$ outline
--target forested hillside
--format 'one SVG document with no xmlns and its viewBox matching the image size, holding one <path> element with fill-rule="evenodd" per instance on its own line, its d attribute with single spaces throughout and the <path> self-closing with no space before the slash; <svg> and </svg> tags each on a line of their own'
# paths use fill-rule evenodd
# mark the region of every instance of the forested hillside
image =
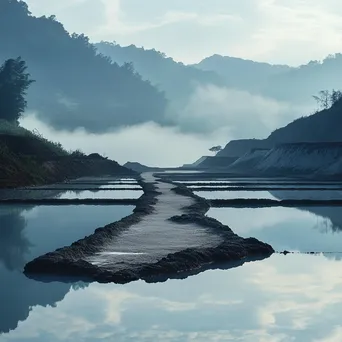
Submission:
<svg viewBox="0 0 342 342">
<path fill-rule="evenodd" d="M 292 68 L 286 73 L 277 74 L 272 76 L 263 90 L 263 93 L 279 100 L 285 101 L 300 102 L 304 99 L 309 99 L 318 92 L 323 89 L 342 89 L 342 81 L 340 76 L 342 71 L 342 53 L 335 53 L 337 54 L 327 56 L 323 61 L 312 61 L 307 64 L 300 66 L 296 68 Z"/>
<path fill-rule="evenodd" d="M 37 18 L 31 15 L 25 2 L 16 0 L 0 0 L 0 64 L 10 58 L 15 58 L 20 56 L 28 63 L 32 77 L 36 82 L 32 86 L 28 94 L 29 109 L 37 111 L 39 116 L 45 121 L 51 123 L 55 128 L 72 129 L 79 127 L 84 127 L 90 131 L 104 131 L 109 128 L 124 125 L 141 123 L 151 120 L 162 123 L 166 102 L 164 94 L 151 85 L 148 81 L 143 81 L 140 76 L 132 68 L 130 64 L 120 66 L 112 62 L 106 57 L 98 55 L 95 48 L 84 35 L 70 34 L 65 30 L 62 24 L 56 21 L 54 17 L 43 17 Z"/>
<path fill-rule="evenodd" d="M 341 126 L 342 124 L 342 92 L 334 90 L 330 92 L 320 92 L 326 94 L 327 99 L 321 98 L 326 107 L 322 110 L 317 111 L 315 114 L 304 116 L 294 121 L 283 127 L 278 128 L 265 139 L 261 140 L 254 139 L 250 139 L 230 141 L 217 156 L 234 156 L 239 157 L 247 153 L 253 149 L 270 149 L 278 145 L 284 144 L 301 143 L 338 143 L 342 142 Z"/>
<path fill-rule="evenodd" d="M 266 63 L 255 62 L 255 61 L 232 57 L 218 55 L 214 55 L 201 61 L 199 64 L 195 65 L 198 69 L 208 71 L 213 71 L 223 78 L 226 86 L 237 89 L 258 93 L 262 91 L 271 77 L 275 75 L 281 75 L 291 70 L 290 66 L 282 65 L 273 65 Z"/>
<path fill-rule="evenodd" d="M 309 143 L 328 142 L 342 142 L 342 135 L 341 131 L 342 121 L 342 99 L 338 99 L 331 107 L 318 112 L 315 114 L 298 119 L 290 123 L 286 126 L 278 129 L 271 133 L 267 140 L 271 145 L 286 143 L 311 142 Z"/>
<path fill-rule="evenodd" d="M 187 66 L 182 63 L 178 63 L 164 54 L 153 49 L 149 50 L 143 48 L 139 48 L 133 45 L 123 47 L 118 44 L 106 42 L 102 42 L 95 45 L 99 52 L 104 55 L 110 57 L 112 61 L 122 65 L 126 62 L 130 62 L 143 78 L 149 80 L 160 89 L 165 91 L 167 98 L 175 102 L 183 103 L 189 97 L 198 85 L 214 84 L 221 86 L 224 84 L 219 74 L 211 71 L 204 71 L 192 66 Z"/>
<path fill-rule="evenodd" d="M 291 103 L 309 103 L 314 95 L 323 89 L 342 89 L 342 82 L 340 76 L 342 69 L 342 53 L 336 53 L 338 54 L 330 55 L 321 61 L 312 61 L 298 67 L 290 67 L 286 65 L 275 65 L 236 58 L 216 55 L 206 58 L 195 66 L 202 70 L 213 71 L 220 75 L 228 87 L 244 90 L 270 98 Z"/>
</svg>

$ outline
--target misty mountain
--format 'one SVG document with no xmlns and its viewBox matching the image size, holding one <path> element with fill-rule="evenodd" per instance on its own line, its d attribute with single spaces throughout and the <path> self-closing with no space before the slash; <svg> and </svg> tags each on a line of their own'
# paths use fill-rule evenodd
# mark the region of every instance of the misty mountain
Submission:
<svg viewBox="0 0 342 342">
<path fill-rule="evenodd" d="M 167 101 L 162 93 L 152 86 L 150 82 L 142 80 L 141 76 L 134 70 L 130 64 L 119 65 L 111 62 L 108 58 L 98 54 L 95 48 L 85 35 L 69 34 L 59 22 L 53 17 L 43 17 L 37 18 L 31 15 L 25 2 L 17 0 L 0 0 L 0 39 L 1 43 L 0 62 L 20 56 L 27 62 L 28 70 L 35 81 L 30 90 L 28 96 L 29 109 L 37 111 L 40 118 L 56 128 L 67 129 L 74 129 L 78 127 L 83 127 L 92 132 L 105 131 L 112 127 L 136 124 L 148 121 L 162 122 Z"/>
<path fill-rule="evenodd" d="M 342 124 L 342 101 L 341 99 L 331 106 L 331 108 L 322 110 L 308 116 L 304 116 L 291 122 L 287 125 L 279 128 L 274 131 L 265 139 L 243 139 L 230 141 L 221 152 L 219 152 L 218 156 L 229 156 L 240 157 L 254 149 L 271 149 L 279 145 L 285 144 L 302 143 L 337 143 L 342 142 L 342 136 L 340 128 Z"/>
<path fill-rule="evenodd" d="M 308 64 L 302 65 L 296 68 L 291 68 L 288 72 L 284 73 L 276 74 L 270 77 L 262 92 L 272 97 L 282 101 L 301 102 L 312 97 L 312 95 L 316 95 L 320 90 L 327 89 L 342 89 L 342 81 L 340 76 L 342 72 L 342 56 L 341 52 L 336 54 L 327 56 L 323 61 L 310 61 Z"/>
<path fill-rule="evenodd" d="M 149 50 L 132 45 L 124 47 L 114 43 L 102 42 L 95 45 L 99 53 L 109 57 L 118 64 L 131 63 L 143 79 L 147 79 L 160 90 L 164 91 L 166 97 L 169 101 L 166 112 L 165 124 L 174 125 L 182 131 L 188 133 L 215 134 L 216 131 L 224 129 L 232 136 L 237 138 L 251 136 L 262 137 L 277 126 L 301 115 L 301 111 L 291 108 L 291 104 L 277 102 L 260 96 L 261 82 L 262 76 L 266 82 L 268 76 L 291 69 L 286 66 L 273 66 L 268 64 L 242 60 L 234 58 L 212 57 L 202 63 L 204 69 L 206 62 L 212 62 L 212 70 L 202 70 L 198 65 L 186 65 L 178 63 L 164 54 L 153 49 Z M 229 61 L 227 69 L 221 67 L 221 59 Z M 275 116 L 269 121 L 268 116 Z M 246 125 L 247 120 L 251 125 Z"/>
<path fill-rule="evenodd" d="M 175 103 L 184 105 L 195 90 L 198 85 L 202 85 L 213 84 L 219 86 L 225 85 L 219 74 L 212 71 L 206 71 L 200 70 L 192 66 L 187 66 L 168 57 L 164 53 L 151 49 L 149 50 L 132 45 L 124 47 L 116 43 L 102 42 L 95 45 L 98 51 L 102 54 L 111 58 L 112 61 L 120 65 L 127 63 L 132 63 L 136 71 L 146 80 L 148 80 L 159 89 L 165 92 L 167 98 Z"/>
<path fill-rule="evenodd" d="M 322 61 L 312 61 L 298 67 L 290 67 L 286 65 L 274 65 L 236 58 L 214 55 L 201 61 L 196 67 L 202 70 L 217 72 L 224 80 L 225 84 L 229 87 L 247 91 L 280 101 L 295 103 L 307 103 L 312 100 L 312 96 L 316 94 L 323 89 L 342 89 L 342 82 L 339 75 L 342 71 L 342 54 L 338 53 L 337 54 L 328 56 Z"/>
<path fill-rule="evenodd" d="M 244 90 L 255 93 L 259 93 L 267 86 L 269 79 L 277 75 L 282 75 L 290 71 L 292 68 L 286 65 L 273 65 L 266 63 L 257 62 L 234 57 L 222 56 L 216 54 L 203 60 L 194 66 L 201 70 L 210 71 L 215 72 L 223 78 L 226 86 L 237 89 Z"/>
</svg>

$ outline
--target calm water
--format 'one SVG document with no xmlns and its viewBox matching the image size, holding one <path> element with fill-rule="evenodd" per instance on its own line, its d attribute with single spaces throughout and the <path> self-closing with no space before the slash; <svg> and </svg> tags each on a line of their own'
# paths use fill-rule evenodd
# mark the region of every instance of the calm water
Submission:
<svg viewBox="0 0 342 342">
<path fill-rule="evenodd" d="M 78 341 L 99 341 L 112 342 L 141 341 L 145 342 L 156 341 L 176 342 L 195 341 L 205 342 L 210 341 L 266 341 L 286 342 L 291 341 L 340 341 L 342 332 L 340 318 L 342 311 L 342 266 L 340 262 L 321 256 L 297 255 L 282 256 L 276 255 L 261 262 L 248 263 L 241 267 L 228 270 L 219 270 L 209 271 L 185 280 L 171 280 L 165 283 L 149 284 L 138 282 L 122 286 L 94 284 L 88 285 L 81 284 L 72 288 L 66 285 L 57 285 L 61 295 L 64 291 L 65 298 L 53 298 L 57 303 L 52 307 L 34 306 L 25 322 L 19 323 L 17 329 L 0 337 L 0 341 L 37 341 L 41 342 Z M 10 308 L 13 310 L 23 306 L 22 300 L 13 296 Z M 57 284 L 47 285 L 50 289 Z"/>
<path fill-rule="evenodd" d="M 101 189 L 133 189 L 131 188 L 135 189 L 140 188 L 141 190 L 141 186 L 136 183 L 131 183 L 133 184 L 110 184 L 102 185 L 98 188 Z"/>
<path fill-rule="evenodd" d="M 197 195 L 202 197 L 206 199 L 261 199 L 284 200 L 294 199 L 297 200 L 342 200 L 342 191 L 334 190 L 322 190 L 318 191 L 308 190 L 309 191 L 301 190 L 281 190 L 259 191 L 235 191 L 219 190 L 219 187 L 217 191 L 194 191 Z"/>
<path fill-rule="evenodd" d="M 200 185 L 190 185 L 189 188 L 195 190 L 198 188 L 218 188 L 219 191 L 221 187 L 222 188 L 238 187 L 259 188 L 266 188 L 271 190 L 275 188 L 278 189 L 280 188 L 285 190 L 289 188 L 299 190 L 303 188 L 307 188 L 315 190 L 323 191 L 327 189 L 330 190 L 342 190 L 342 185 L 330 184 L 312 185 L 314 184 L 272 184 L 270 183 L 260 184 L 250 183 L 252 184 L 244 183 L 234 183 L 220 182 L 216 183 L 210 182 L 206 183 L 201 181 Z M 188 183 L 183 183 L 186 185 Z"/>
<path fill-rule="evenodd" d="M 136 199 L 142 196 L 143 192 L 142 190 L 121 190 L 124 188 L 142 188 L 137 185 L 118 186 L 120 185 L 107 185 L 109 184 L 101 185 L 88 185 L 78 184 L 76 185 L 67 185 L 60 188 L 61 189 L 69 189 L 62 191 L 53 189 L 33 190 L 12 190 L 0 191 L 0 199 L 24 199 L 28 200 L 33 199 L 48 199 L 52 198 L 69 199 Z M 103 189 L 113 188 L 118 189 L 112 191 Z"/>
<path fill-rule="evenodd" d="M 212 270 L 181 280 L 171 280 L 164 283 L 148 284 L 141 281 L 123 285 L 83 284 L 43 283 L 28 279 L 21 272 L 26 262 L 39 255 L 71 243 L 93 232 L 95 228 L 117 220 L 132 213 L 133 207 L 123 206 L 54 206 L 24 207 L 0 206 L 0 334 L 0 342 L 39 342 L 84 341 L 89 342 L 164 341 L 169 342 L 210 341 L 283 342 L 294 341 L 335 342 L 342 340 L 341 316 L 342 312 L 342 265 L 339 260 L 342 254 L 342 209 L 337 207 L 240 209 L 236 208 L 211 209 L 207 214 L 232 227 L 235 232 L 243 236 L 253 236 L 270 243 L 278 250 L 310 251 L 325 252 L 319 255 L 294 254 L 285 256 L 277 254 L 266 260 L 248 263 L 236 268 Z M 101 191 L 113 195 L 122 191 Z"/>
<path fill-rule="evenodd" d="M 22 270 L 27 262 L 42 254 L 70 244 L 77 240 L 93 233 L 95 229 L 120 219 L 130 214 L 134 208 L 133 206 L 48 206 L 28 207 L 0 206 L 0 318 L 0 332 L 5 332 L 11 329 L 15 329 L 19 321 L 26 320 L 32 307 L 51 305 L 63 299 L 70 289 L 70 285 L 57 283 L 46 284 L 30 280 L 23 275 Z M 30 339 L 22 337 L 22 342 Z M 1 335 L 0 340 L 5 337 Z"/>
<path fill-rule="evenodd" d="M 342 252 L 342 207 L 327 207 L 293 208 L 273 207 L 271 208 L 211 208 L 208 215 L 231 227 L 238 235 L 245 237 L 255 237 L 263 241 L 271 244 L 276 250 L 281 251 L 285 250 L 307 252 Z"/>
<path fill-rule="evenodd" d="M 124 190 L 120 191 L 112 191 L 96 190 L 92 191 L 87 190 L 83 191 L 67 191 L 57 196 L 58 198 L 63 199 L 136 199 L 142 196 L 143 195 L 143 191 Z"/>
<path fill-rule="evenodd" d="M 195 194 L 206 199 L 234 199 L 238 198 L 243 199 L 268 199 L 277 200 L 277 198 L 267 191 L 234 191 L 219 190 L 215 191 L 194 191 Z"/>
</svg>

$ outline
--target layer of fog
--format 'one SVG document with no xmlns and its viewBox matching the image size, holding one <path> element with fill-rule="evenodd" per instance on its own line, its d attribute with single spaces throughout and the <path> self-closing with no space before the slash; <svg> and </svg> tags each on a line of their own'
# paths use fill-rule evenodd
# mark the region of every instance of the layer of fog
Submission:
<svg viewBox="0 0 342 342">
<path fill-rule="evenodd" d="M 99 153 L 117 161 L 122 164 L 128 161 L 136 161 L 147 165 L 156 166 L 178 166 L 194 161 L 204 154 L 210 154 L 208 148 L 223 141 L 229 140 L 229 136 L 223 130 L 217 131 L 207 135 L 198 135 L 181 133 L 177 128 L 163 127 L 151 122 L 148 122 L 142 125 L 128 127 L 102 134 L 94 134 L 86 132 L 84 129 L 80 128 L 73 132 L 65 131 L 58 131 L 39 120 L 34 114 L 30 113 L 21 119 L 21 125 L 26 128 L 32 130 L 38 130 L 40 134 L 52 141 L 59 142 L 68 150 L 74 150 L 79 149 L 88 154 L 95 152 Z"/>
<path fill-rule="evenodd" d="M 182 130 L 188 132 L 195 132 L 201 134 L 211 134 L 223 128 L 231 133 L 229 135 L 235 139 L 248 138 L 265 138 L 274 130 L 289 123 L 295 119 L 313 112 L 313 106 L 309 104 L 297 105 L 291 105 L 290 103 L 280 102 L 270 98 L 267 98 L 244 91 L 215 86 L 216 85 L 206 85 L 204 86 L 198 86 L 183 109 L 176 112 L 172 111 L 167 113 L 168 117 Z M 224 144 L 229 141 L 223 141 Z"/>
<path fill-rule="evenodd" d="M 127 161 L 137 161 L 147 165 L 164 166 L 177 166 L 194 161 L 203 155 L 211 155 L 208 150 L 211 146 L 219 144 L 224 145 L 232 139 L 247 138 L 265 138 L 275 129 L 308 112 L 309 108 L 301 107 L 293 107 L 289 104 L 278 102 L 245 92 L 210 85 L 198 87 L 182 110 L 169 112 L 167 114 L 176 127 L 163 127 L 153 122 L 149 122 L 139 125 L 114 129 L 102 134 L 95 134 L 87 132 L 81 127 L 72 132 L 55 129 L 39 119 L 32 113 L 28 113 L 21 121 L 22 125 L 31 130 L 36 129 L 44 136 L 51 140 L 60 142 L 69 150 L 79 149 L 87 153 L 97 152 L 123 163 Z"/>
</svg>

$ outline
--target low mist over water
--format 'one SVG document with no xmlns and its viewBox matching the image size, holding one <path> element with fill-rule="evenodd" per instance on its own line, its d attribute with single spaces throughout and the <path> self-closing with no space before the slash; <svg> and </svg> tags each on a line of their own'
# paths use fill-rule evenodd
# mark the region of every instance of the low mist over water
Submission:
<svg viewBox="0 0 342 342">
<path fill-rule="evenodd" d="M 128 161 L 137 161 L 148 165 L 169 166 L 179 166 L 199 157 L 210 147 L 226 135 L 223 134 L 219 137 L 214 134 L 206 135 L 200 135 L 181 133 L 178 129 L 162 127 L 154 123 L 147 123 L 142 125 L 123 128 L 116 131 L 100 134 L 92 134 L 87 132 L 81 128 L 73 132 L 65 131 L 58 131 L 52 128 L 40 121 L 33 115 L 29 115 L 21 120 L 21 124 L 26 128 L 31 130 L 36 129 L 42 134 L 49 137 L 50 140 L 61 142 L 65 148 L 73 150 L 80 149 L 86 153 L 98 152 L 116 160 L 120 163 L 124 163 Z"/>
</svg>

